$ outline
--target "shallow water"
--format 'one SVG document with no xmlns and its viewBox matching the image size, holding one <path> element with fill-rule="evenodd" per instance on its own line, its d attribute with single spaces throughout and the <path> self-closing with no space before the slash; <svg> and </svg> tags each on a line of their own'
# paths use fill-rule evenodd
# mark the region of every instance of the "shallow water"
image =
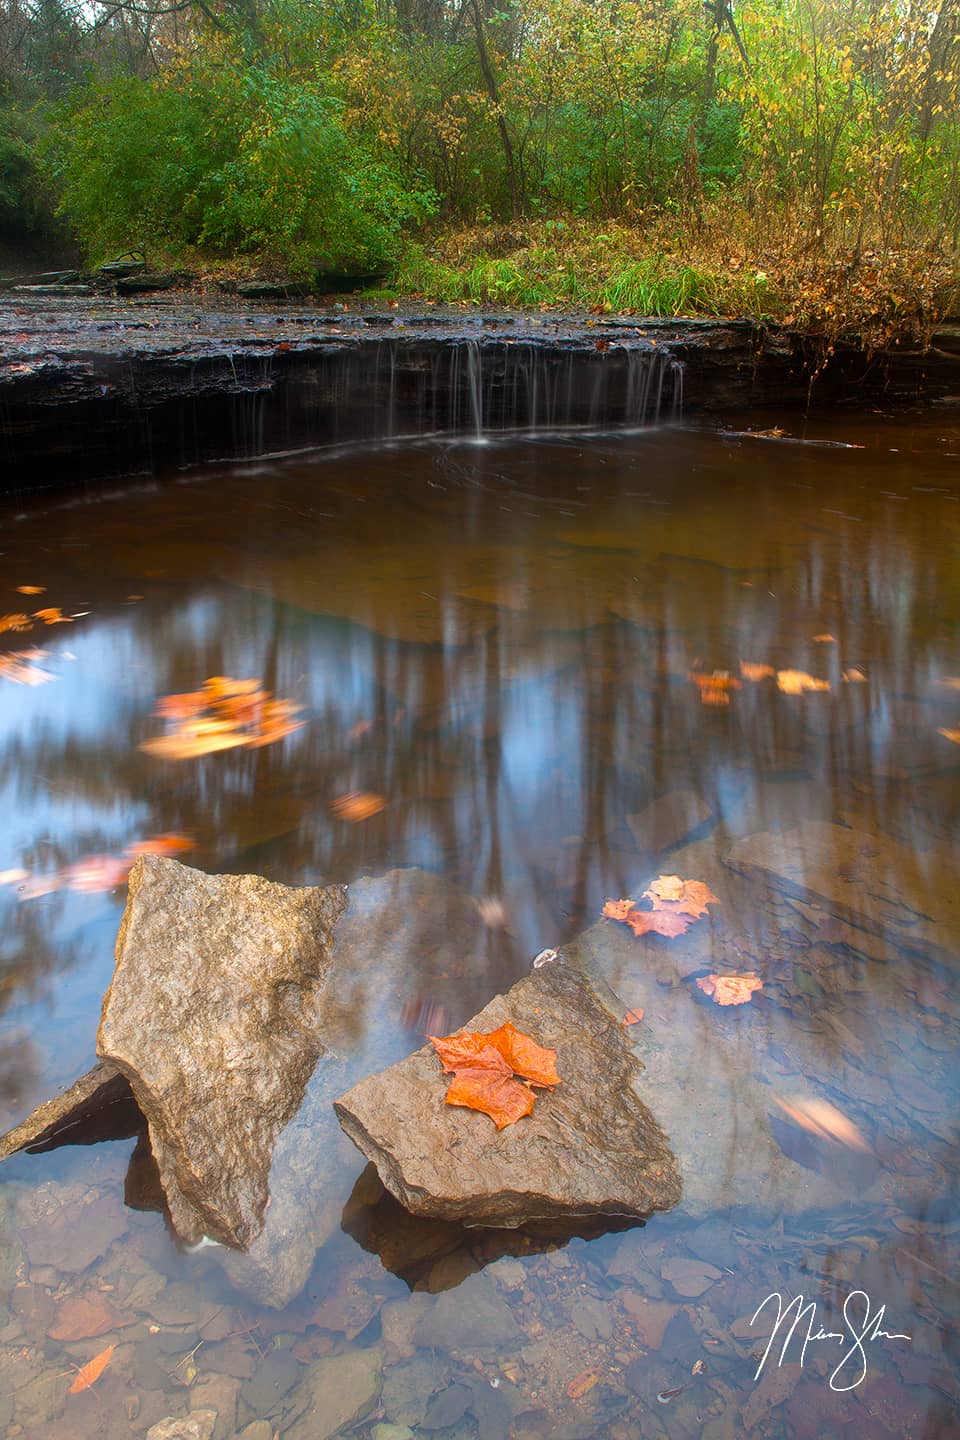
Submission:
<svg viewBox="0 0 960 1440">
<path fill-rule="evenodd" d="M 133 1140 L 17 1157 L 4 1165 L 0 1195 L 0 1422 L 12 1437 L 140 1434 L 165 1416 L 217 1411 L 216 1435 L 541 1437 L 955 1435 L 960 1363 L 956 1354 L 960 426 L 955 413 L 784 422 L 769 438 L 691 428 L 382 447 L 8 503 L 0 515 L 4 613 L 58 606 L 73 622 L 2 634 L 4 656 L 41 646 L 45 684 L 0 677 L 0 1122 L 7 1128 L 91 1064 L 125 889 L 102 858 L 169 832 L 191 841 L 181 858 L 209 872 L 259 873 L 292 885 L 362 879 L 395 870 L 393 925 L 356 974 L 333 974 L 322 1060 L 297 1128 L 280 1141 L 268 1227 L 248 1258 L 180 1250 L 127 1175 Z M 328 1101 L 366 1073 L 461 1025 L 550 945 L 644 1011 L 628 1032 L 647 1068 L 645 1096 L 682 1161 L 684 1200 L 642 1227 L 555 1247 L 409 1223 L 339 1135 Z M 196 690 L 210 676 L 249 678 L 302 707 L 302 727 L 276 743 L 176 761 L 139 749 L 164 731 L 158 697 Z M 606 898 L 639 898 L 659 873 L 708 882 L 720 902 L 683 936 L 638 938 L 600 914 Z M 809 1345 L 801 1362 L 799 1335 L 760 1366 L 772 1320 L 750 1318 L 769 1294 L 819 1302 L 814 1328 L 881 1335 Z M 742 1007 L 718 1007 L 695 986 L 707 974 L 756 973 L 764 988 Z M 829 1102 L 857 1130 L 805 1128 L 776 1102 Z M 741 662 L 828 681 L 829 690 L 787 693 L 772 676 L 748 679 Z M 116 1343 L 108 1369 L 87 1393 L 66 1394 L 77 1367 Z M 800 866 L 789 886 L 763 868 L 796 830 Z M 386 803 L 352 821 L 334 803 L 352 791 Z"/>
</svg>

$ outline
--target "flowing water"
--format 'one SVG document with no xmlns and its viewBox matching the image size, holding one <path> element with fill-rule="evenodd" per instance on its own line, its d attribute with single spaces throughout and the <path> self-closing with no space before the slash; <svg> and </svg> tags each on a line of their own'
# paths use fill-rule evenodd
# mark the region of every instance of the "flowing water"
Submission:
<svg viewBox="0 0 960 1440">
<path fill-rule="evenodd" d="M 850 415 L 760 437 L 693 427 L 422 442 L 166 476 L 158 482 L 5 503 L 0 524 L 4 613 L 59 609 L 73 619 L 0 636 L 0 1121 L 10 1126 L 92 1064 L 100 1003 L 110 978 L 130 845 L 172 834 L 193 846 L 177 857 L 208 872 L 256 873 L 293 885 L 391 875 L 392 923 L 355 974 L 332 973 L 328 1032 L 295 1144 L 279 1142 L 266 1229 L 248 1256 L 178 1247 L 141 1185 L 143 1156 L 129 1139 L 12 1158 L 0 1170 L 0 1432 L 12 1437 L 129 1436 L 195 1411 L 192 1436 L 270 1436 L 613 1437 L 927 1437 L 958 1435 L 957 963 L 960 788 L 960 429 L 955 414 Z M 562 1243 L 415 1223 L 390 1201 L 333 1120 L 328 1101 L 348 1084 L 461 1024 L 524 973 L 544 946 L 594 970 L 641 1019 L 625 1031 L 647 1069 L 640 1089 L 667 1132 L 685 1173 L 682 1203 L 640 1226 Z M 172 726 L 154 712 L 160 696 L 196 691 L 211 676 L 251 679 L 300 708 L 301 727 L 270 744 L 170 759 L 140 748 Z M 682 936 L 639 935 L 601 913 L 606 899 L 640 899 L 658 874 L 705 881 L 719 900 Z M 816 1301 L 789 1344 L 766 1351 L 774 1295 Z M 744 1005 L 720 1006 L 695 981 L 751 973 L 763 984 Z M 95 1385 L 67 1394 L 80 1368 L 115 1345 Z"/>
</svg>

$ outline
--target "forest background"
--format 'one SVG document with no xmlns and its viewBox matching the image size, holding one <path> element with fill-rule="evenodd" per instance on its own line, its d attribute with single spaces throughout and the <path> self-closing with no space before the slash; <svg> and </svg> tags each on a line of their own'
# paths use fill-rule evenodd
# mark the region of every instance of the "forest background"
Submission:
<svg viewBox="0 0 960 1440">
<path fill-rule="evenodd" d="M 152 263 L 185 267 L 209 277 L 268 270 L 309 279 L 328 271 L 370 274 L 374 293 L 521 306 L 572 306 L 666 314 L 741 313 L 862 335 L 872 343 L 930 326 L 956 306 L 960 228 L 960 0 L 748 0 L 734 8 L 725 0 L 124 0 L 0 0 L 0 242 L 21 247 L 64 227 L 92 264 L 137 249 Z"/>
</svg>

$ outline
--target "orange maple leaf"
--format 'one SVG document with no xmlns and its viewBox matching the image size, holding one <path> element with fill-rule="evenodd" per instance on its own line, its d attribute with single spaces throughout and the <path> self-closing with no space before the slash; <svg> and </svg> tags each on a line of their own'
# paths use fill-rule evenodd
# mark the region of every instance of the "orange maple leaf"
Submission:
<svg viewBox="0 0 960 1440">
<path fill-rule="evenodd" d="M 446 1037 L 429 1036 L 444 1071 L 454 1075 L 446 1094 L 446 1103 L 476 1109 L 489 1115 L 500 1130 L 533 1110 L 534 1098 L 530 1085 L 552 1088 L 561 1082 L 556 1070 L 556 1051 L 541 1045 L 506 1021 L 494 1033 L 466 1032 Z M 515 1074 L 523 1076 L 528 1085 L 515 1080 Z"/>
<path fill-rule="evenodd" d="M 742 689 L 742 682 L 725 671 L 715 671 L 710 674 L 690 672 L 688 677 L 698 688 L 703 705 L 728 706 L 730 702 L 729 691 Z"/>
<path fill-rule="evenodd" d="M 90 1388 L 99 1378 L 109 1363 L 116 1347 L 114 1343 L 108 1347 L 84 1365 L 79 1371 L 68 1391 L 69 1395 L 82 1392 Z"/>
<path fill-rule="evenodd" d="M 781 670 L 776 672 L 777 687 L 786 694 L 797 695 L 809 691 L 830 691 L 831 686 L 829 681 L 817 679 L 807 673 L 794 670 Z"/>
<path fill-rule="evenodd" d="M 0 634 L 8 631 L 15 632 L 24 632 L 32 629 L 32 623 L 30 617 L 21 612 L 0 615 Z"/>
<path fill-rule="evenodd" d="M 60 607 L 49 607 L 32 613 L 35 618 L 42 620 L 45 624 L 50 625 L 62 623 L 74 623 L 72 618 L 64 616 Z"/>
<path fill-rule="evenodd" d="M 602 912 L 604 917 L 620 921 L 626 921 L 630 912 L 634 907 L 634 902 L 628 899 L 616 900 L 608 899 L 604 904 Z"/>
<path fill-rule="evenodd" d="M 692 923 L 692 918 L 672 909 L 653 909 L 648 911 L 634 908 L 626 918 L 626 922 L 637 936 L 649 933 L 657 933 L 668 938 L 674 938 L 686 932 Z"/>
<path fill-rule="evenodd" d="M 699 989 L 722 1006 L 739 1005 L 750 1001 L 754 992 L 762 989 L 762 981 L 754 973 L 739 975 L 718 976 L 713 974 L 696 979 L 696 983 Z"/>
</svg>

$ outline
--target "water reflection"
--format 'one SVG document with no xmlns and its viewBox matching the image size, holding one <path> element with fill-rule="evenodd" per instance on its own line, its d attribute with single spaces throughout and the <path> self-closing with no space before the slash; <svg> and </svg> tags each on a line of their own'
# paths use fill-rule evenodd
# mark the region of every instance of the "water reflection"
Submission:
<svg viewBox="0 0 960 1440">
<path fill-rule="evenodd" d="M 636 1234 L 571 1244 L 554 1255 L 517 1251 L 524 1276 L 514 1290 L 456 1243 L 446 1268 L 510 1309 L 530 1354 L 517 1371 L 531 1434 L 550 1434 L 562 1421 L 684 1435 L 723 1393 L 749 1404 L 749 1335 L 731 1329 L 777 1284 L 833 1295 L 859 1283 L 924 1330 L 926 1348 L 876 1362 L 884 1382 L 912 1388 L 895 1421 L 936 1434 L 938 1407 L 960 1393 L 944 1341 L 956 1214 L 956 942 L 960 748 L 938 732 L 960 725 L 956 631 L 960 495 L 937 423 L 899 431 L 879 420 L 822 426 L 823 437 L 864 440 L 867 450 L 836 450 L 683 432 L 390 451 L 286 464 L 272 477 L 226 471 L 91 505 L 31 511 L 4 525 L 9 584 L 46 584 L 49 604 L 90 614 L 42 635 L 54 682 L 27 690 L 0 681 L 0 868 L 45 873 L 160 832 L 190 833 L 198 844 L 188 861 L 208 871 L 256 871 L 289 884 L 352 881 L 394 869 L 396 927 L 326 993 L 331 1052 L 277 1155 L 263 1248 L 244 1265 L 204 1255 L 187 1271 L 156 1247 L 146 1214 L 86 1278 L 104 1278 L 130 1249 L 200 1299 L 281 1294 L 290 1332 L 356 1263 L 357 1245 L 340 1230 L 363 1164 L 331 1119 L 328 1102 L 358 1076 L 403 1057 L 441 1013 L 452 1030 L 525 971 L 537 950 L 557 943 L 646 1016 L 631 1034 L 647 1069 L 645 1094 L 685 1165 L 684 1205 Z M 0 998 L 5 1051 L 0 1104 L 9 1123 L 87 1066 L 124 894 L 55 894 L 26 901 L 0 886 Z M 306 727 L 277 745 L 168 763 L 137 749 L 160 729 L 153 703 L 219 674 L 250 678 L 305 707 Z M 677 940 L 641 939 L 598 918 L 605 897 L 634 898 L 662 871 L 707 881 L 722 903 Z M 867 1135 L 870 1158 L 840 1152 L 782 1119 L 774 1096 L 827 1098 Z M 792 1436 L 845 1422 L 806 1375 L 777 1413 Z M 698 975 L 753 971 L 764 992 L 742 1010 L 723 1011 L 695 990 Z M 387 1258 L 403 1227 L 367 1218 L 347 1227 L 416 1286 L 445 1258 L 427 1250 L 422 1270 Z M 376 1343 L 375 1305 L 362 1331 L 306 1326 L 314 1361 Z M 741 675 L 741 661 L 828 680 L 830 691 L 793 695 Z M 701 1303 L 662 1273 L 677 1254 L 717 1269 Z M 583 1283 L 622 1339 L 576 1330 L 571 1306 Z M 382 794 L 387 806 L 358 825 L 337 817 L 331 802 L 352 789 Z M 880 1399 L 853 1397 L 849 1418 L 865 1436 L 892 1433 Z M 436 1347 L 424 1399 L 462 1380 L 462 1368 Z M 691 671 L 740 681 L 726 704 L 704 705 Z M 364 1287 L 388 1306 L 404 1298 L 371 1257 Z M 578 1335 L 552 1358 L 538 1351 L 537 1325 Z M 656 1305 L 675 1307 L 657 1346 L 640 1340 Z M 51 1173 L 24 1159 L 10 1172 L 30 1193 Z M 381 1392 L 390 1419 L 407 1424 L 397 1376 Z M 247 1402 L 246 1417 L 297 1422 L 292 1410 Z M 425 1354 L 385 1342 L 388 1374 Z M 71 1184 L 94 1185 L 92 1160 L 63 1162 Z M 568 1387 L 594 1364 L 602 1377 L 578 1399 Z M 714 1378 L 692 1386 L 690 1367 L 706 1354 Z M 29 1265 L 50 1269 L 38 1238 Z M 38 638 L 3 635 L 7 649 Z"/>
</svg>

